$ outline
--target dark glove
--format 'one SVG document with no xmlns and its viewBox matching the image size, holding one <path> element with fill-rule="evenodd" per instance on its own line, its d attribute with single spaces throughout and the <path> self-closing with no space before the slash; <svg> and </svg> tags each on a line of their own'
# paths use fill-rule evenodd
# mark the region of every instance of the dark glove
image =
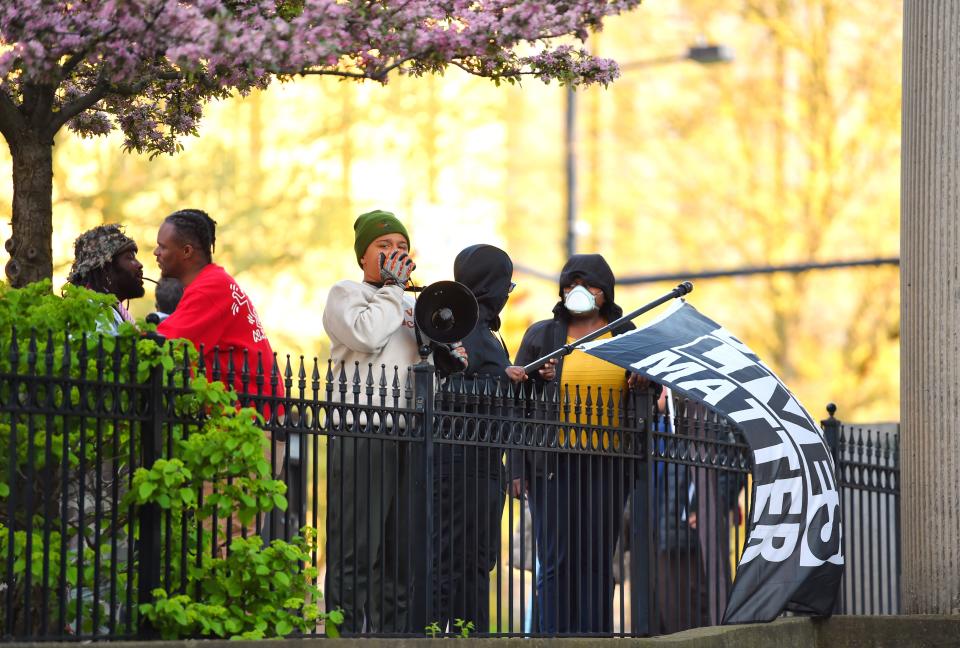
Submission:
<svg viewBox="0 0 960 648">
<path fill-rule="evenodd" d="M 386 257 L 382 252 L 379 256 L 380 262 L 380 272 L 381 280 L 385 282 L 394 282 L 401 287 L 405 287 L 413 270 L 417 267 L 406 252 L 395 250 Z"/>
</svg>

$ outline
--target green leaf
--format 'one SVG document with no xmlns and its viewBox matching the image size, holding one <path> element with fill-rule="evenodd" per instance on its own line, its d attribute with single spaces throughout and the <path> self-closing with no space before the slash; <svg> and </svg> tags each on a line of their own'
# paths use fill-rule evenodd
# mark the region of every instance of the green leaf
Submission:
<svg viewBox="0 0 960 648">
<path fill-rule="evenodd" d="M 141 500 L 147 500 L 154 491 L 156 490 L 157 486 L 156 484 L 152 482 L 147 481 L 140 484 L 138 491 Z"/>
<path fill-rule="evenodd" d="M 190 506 L 195 505 L 197 501 L 196 493 L 192 489 L 183 487 L 179 491 L 181 500 L 185 505 Z"/>
<path fill-rule="evenodd" d="M 276 624 L 275 629 L 278 636 L 285 636 L 289 634 L 293 631 L 293 627 L 287 620 L 282 620 Z"/>
<path fill-rule="evenodd" d="M 231 578 L 226 584 L 226 588 L 229 595 L 234 598 L 239 597 L 242 592 L 242 588 L 240 583 L 235 579 Z"/>
</svg>

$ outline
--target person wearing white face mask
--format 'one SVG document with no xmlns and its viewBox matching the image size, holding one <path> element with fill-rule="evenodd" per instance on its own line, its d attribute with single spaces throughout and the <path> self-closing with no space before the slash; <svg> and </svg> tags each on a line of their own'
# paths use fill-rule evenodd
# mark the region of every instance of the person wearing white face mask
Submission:
<svg viewBox="0 0 960 648">
<path fill-rule="evenodd" d="M 613 631 L 613 555 L 629 487 L 614 457 L 586 453 L 517 451 L 510 456 L 511 490 L 516 498 L 526 492 L 533 519 L 537 558 L 538 631 L 547 634 L 586 633 L 609 633 Z M 560 300 L 553 309 L 554 318 L 534 323 L 526 332 L 516 357 L 516 365 L 524 365 L 570 342 L 598 330 L 624 313 L 614 301 L 615 277 L 601 254 L 584 254 L 571 257 L 560 274 Z M 603 410 L 582 423 L 620 427 L 619 405 L 639 379 L 618 367 L 577 350 L 566 357 L 551 361 L 532 377 L 539 390 L 560 390 L 560 418 L 567 421 L 563 403 L 568 396 L 572 407 L 577 391 L 584 402 L 589 390 L 593 402 L 602 394 Z M 577 438 L 559 426 L 556 437 L 558 447 L 569 447 Z M 610 440 L 595 438 L 587 442 L 596 450 L 602 442 L 607 449 Z M 636 327 L 628 322 L 611 332 L 615 336 Z"/>
</svg>

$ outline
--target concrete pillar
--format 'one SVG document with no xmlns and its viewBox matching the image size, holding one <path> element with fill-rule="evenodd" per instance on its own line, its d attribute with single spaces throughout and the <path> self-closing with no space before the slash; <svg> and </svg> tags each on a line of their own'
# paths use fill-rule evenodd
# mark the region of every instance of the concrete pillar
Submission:
<svg viewBox="0 0 960 648">
<path fill-rule="evenodd" d="M 956 0 L 904 0 L 903 91 L 901 198 L 901 413 L 902 427 L 901 520 L 903 584 L 903 610 L 907 613 L 947 614 L 960 612 L 960 53 L 960 3 Z"/>
</svg>

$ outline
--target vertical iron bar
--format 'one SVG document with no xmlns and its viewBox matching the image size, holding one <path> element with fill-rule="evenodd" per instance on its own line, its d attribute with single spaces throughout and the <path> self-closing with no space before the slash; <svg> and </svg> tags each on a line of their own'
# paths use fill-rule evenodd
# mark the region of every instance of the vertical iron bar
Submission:
<svg viewBox="0 0 960 648">
<path fill-rule="evenodd" d="M 634 634 L 645 635 L 655 635 L 654 626 L 656 622 L 655 578 L 657 529 L 655 488 L 656 480 L 656 415 L 650 399 L 630 391 L 626 394 L 627 416 L 627 425 L 632 425 L 638 437 L 634 445 L 640 458 L 631 462 L 634 481 L 634 502 L 631 514 L 631 609 L 632 619 L 631 624 Z"/>
<path fill-rule="evenodd" d="M 23 501 L 25 542 L 23 583 L 24 607 L 23 626 L 24 636 L 29 637 L 31 633 L 31 598 L 33 587 L 32 577 L 33 549 L 33 534 L 35 467 L 36 463 L 35 450 L 35 440 L 36 436 L 35 417 L 29 412 L 39 405 L 38 392 L 38 384 L 42 380 L 37 371 L 37 335 L 35 329 L 31 334 L 28 350 L 28 381 L 26 422 L 27 426 L 26 459 Z M 11 446 L 11 454 L 16 455 L 16 446 Z M 10 517 L 11 528 L 16 526 L 14 520 Z"/>
<path fill-rule="evenodd" d="M 152 503 L 140 506 L 138 552 L 139 560 L 138 603 L 143 604 L 151 602 L 153 598 L 152 591 L 160 585 L 161 549 L 161 518 L 159 505 Z M 141 440 L 140 463 L 141 467 L 151 467 L 161 455 L 162 449 L 162 366 L 152 368 L 150 378 L 150 390 L 148 394 L 148 423 L 144 426 Z M 144 639 L 155 638 L 157 633 L 150 623 L 139 616 L 138 638 Z"/>
<path fill-rule="evenodd" d="M 857 508 L 858 518 L 858 538 L 856 550 L 858 555 L 859 579 L 859 597 L 861 601 L 859 608 L 855 605 L 855 610 L 861 614 L 866 612 L 867 571 L 870 565 L 866 562 L 864 549 L 866 542 L 865 538 L 866 534 L 863 516 L 865 508 L 864 504 L 866 479 L 867 472 L 864 467 L 864 454 L 865 450 L 863 438 L 863 430 L 859 427 L 857 439 L 858 486 L 859 485 Z"/>
<path fill-rule="evenodd" d="M 15 555 L 15 532 L 16 526 L 14 522 L 18 492 L 17 485 L 17 469 L 16 452 L 10 451 L 8 458 L 8 471 L 7 482 L 10 488 L 7 503 L 8 536 L 6 562 L 6 574 L 12 575 L 14 571 Z M 9 439 L 9 448 L 13 449 L 18 447 L 17 433 L 17 417 L 16 413 L 20 388 L 18 382 L 19 351 L 16 328 L 11 331 L 11 343 L 9 353 L 11 379 L 10 388 L 11 407 Z M 8 586 L 4 594 L 5 604 L 5 636 L 14 636 L 14 602 L 15 588 Z M 62 597 L 60 601 L 64 601 L 66 597 Z M 68 463 L 64 460 L 64 466 Z"/>
<path fill-rule="evenodd" d="M 880 565 L 877 543 L 877 535 L 874 531 L 874 524 L 877 520 L 876 506 L 880 491 L 871 489 L 867 491 L 868 495 L 867 510 L 865 511 L 869 526 L 868 531 L 868 541 L 866 549 L 869 556 L 867 564 L 874 566 L 870 571 L 870 583 L 867 612 L 869 614 L 877 614 L 879 605 L 879 585 L 878 580 Z M 878 454 L 871 438 L 872 434 L 868 431 L 868 475 L 869 479 L 868 486 L 877 487 L 877 472 L 876 461 Z M 879 433 L 876 433 L 877 439 L 879 439 Z"/>
<path fill-rule="evenodd" d="M 45 376 L 49 382 L 46 395 L 47 413 L 44 423 L 45 427 L 44 460 L 42 495 L 43 539 L 41 609 L 39 634 L 45 637 L 48 633 L 50 586 L 50 563 L 51 525 L 56 516 L 56 508 L 52 506 L 53 494 L 52 472 L 55 465 L 52 452 L 52 438 L 55 432 L 55 419 L 53 413 L 56 407 L 56 390 L 65 388 L 56 382 L 56 376 L 54 370 L 54 344 L 52 332 L 48 330 L 45 352 Z M 61 405 L 61 409 L 66 409 L 66 405 Z"/>
<path fill-rule="evenodd" d="M 411 492 L 424 494 L 413 499 L 412 519 L 416 521 L 412 526 L 411 544 L 421 546 L 423 550 L 412 550 L 412 581 L 410 608 L 411 628 L 419 632 L 433 620 L 433 594 L 432 535 L 430 531 L 433 527 L 433 488 L 434 448 L 433 444 L 434 412 L 434 367 L 423 360 L 413 367 L 415 395 L 415 406 L 419 414 L 422 451 L 416 451 L 411 443 Z M 415 442 L 416 438 L 413 434 L 410 442 Z"/>
<path fill-rule="evenodd" d="M 111 378 L 112 385 L 108 387 L 103 381 L 104 373 L 104 360 L 101 356 L 98 368 L 98 379 L 104 390 L 110 392 L 113 412 L 107 412 L 107 398 L 102 398 L 103 410 L 98 412 L 94 433 L 94 457 L 89 468 L 94 471 L 94 490 L 92 494 L 94 502 L 93 539 L 94 554 L 93 558 L 94 568 L 90 587 L 92 587 L 91 634 L 97 636 L 100 624 L 100 584 L 102 563 L 100 547 L 102 527 L 103 503 L 103 483 L 102 479 L 104 419 L 106 415 L 115 413 L 118 403 L 118 395 L 113 388 L 119 378 L 115 361 Z M 115 433 L 120 422 L 119 418 L 109 417 L 108 421 Z M 114 360 L 116 360 L 120 347 L 115 340 L 114 353 Z M 86 527 L 86 521 L 81 518 L 82 527 Z"/>
<path fill-rule="evenodd" d="M 67 537 L 69 532 L 67 511 L 70 474 L 69 464 L 70 442 L 66 424 L 62 435 L 61 456 L 61 473 L 60 478 L 61 488 L 60 517 L 60 580 L 58 584 L 58 596 L 59 604 L 58 609 L 57 624 L 59 628 L 65 628 L 67 623 L 66 615 L 67 611 L 68 586 L 67 577 L 68 546 Z M 85 404 L 86 348 L 87 341 L 86 334 L 82 334 L 78 351 L 79 379 L 77 408 L 80 412 L 79 421 L 79 427 L 82 432 L 84 419 L 83 410 Z M 69 377 L 69 335 L 65 344 L 64 361 L 65 365 L 63 371 L 65 377 Z"/>
<path fill-rule="evenodd" d="M 900 481 L 901 477 L 899 447 L 900 427 L 893 442 L 893 464 L 895 468 L 895 478 L 894 501 L 892 508 L 894 519 L 894 535 L 893 543 L 895 554 L 895 564 L 896 584 L 894 613 L 898 614 L 902 613 L 901 602 L 902 575 L 901 566 L 901 541 L 900 490 Z"/>
<path fill-rule="evenodd" d="M 834 465 L 834 481 L 838 494 L 842 499 L 843 493 L 840 483 L 840 477 L 842 473 L 841 465 L 840 430 L 840 421 L 834 417 L 838 407 L 833 403 L 829 403 L 826 407 L 828 418 L 820 421 L 825 441 L 831 453 Z M 834 612 L 842 613 L 845 606 L 844 587 L 842 583 L 840 589 L 841 594 L 834 605 Z M 845 573 L 841 578 L 841 583 L 846 580 Z M 845 542 L 848 537 L 844 531 L 843 536 Z"/>
</svg>

